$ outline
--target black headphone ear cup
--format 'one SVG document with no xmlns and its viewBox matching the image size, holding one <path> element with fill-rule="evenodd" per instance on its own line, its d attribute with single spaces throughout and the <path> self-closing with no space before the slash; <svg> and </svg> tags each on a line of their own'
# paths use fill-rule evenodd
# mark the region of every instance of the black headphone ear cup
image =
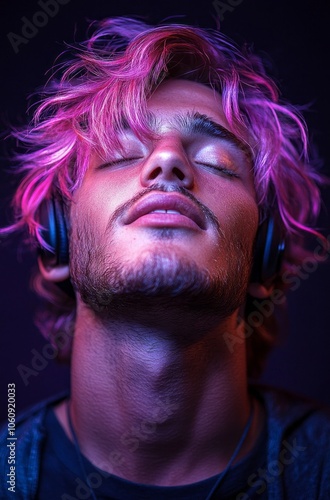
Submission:
<svg viewBox="0 0 330 500">
<path fill-rule="evenodd" d="M 39 252 L 44 264 L 56 266 L 68 264 L 69 260 L 68 238 L 66 221 L 62 203 L 54 197 L 45 201 L 40 208 L 40 222 L 43 227 L 40 232 L 43 239 L 50 248 L 42 247 Z"/>
<path fill-rule="evenodd" d="M 56 242 L 57 264 L 69 264 L 69 244 L 68 239 L 67 226 L 64 211 L 64 207 L 62 202 L 55 198 L 53 198 L 54 211 L 55 215 L 56 235 Z"/>
<path fill-rule="evenodd" d="M 258 229 L 254 251 L 254 258 L 250 280 L 251 282 L 266 283 L 272 280 L 280 272 L 285 246 L 285 239 L 279 226 L 274 217 L 270 216 L 262 222 Z"/>
</svg>

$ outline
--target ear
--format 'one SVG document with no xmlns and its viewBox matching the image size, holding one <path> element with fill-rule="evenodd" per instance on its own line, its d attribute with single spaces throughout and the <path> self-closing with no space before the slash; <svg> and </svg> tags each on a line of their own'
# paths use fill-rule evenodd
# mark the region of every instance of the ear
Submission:
<svg viewBox="0 0 330 500">
<path fill-rule="evenodd" d="M 264 284 L 253 282 L 248 284 L 247 292 L 252 296 L 258 299 L 264 299 L 269 297 L 272 293 L 274 289 L 274 284 L 269 285 L 267 286 Z"/>
<path fill-rule="evenodd" d="M 38 261 L 39 269 L 42 275 L 46 280 L 54 282 L 61 282 L 67 280 L 70 276 L 69 265 L 67 264 L 53 265 L 55 266 L 49 265 L 45 265 L 40 257 L 38 257 Z"/>
</svg>

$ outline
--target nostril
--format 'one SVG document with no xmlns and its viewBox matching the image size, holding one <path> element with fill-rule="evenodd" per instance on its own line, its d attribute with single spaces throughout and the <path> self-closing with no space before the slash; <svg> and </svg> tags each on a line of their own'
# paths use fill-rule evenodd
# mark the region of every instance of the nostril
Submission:
<svg viewBox="0 0 330 500">
<path fill-rule="evenodd" d="M 159 167 L 155 169 L 150 173 L 150 179 L 153 180 L 157 178 L 161 173 L 162 171 L 160 167 Z"/>
<path fill-rule="evenodd" d="M 183 171 L 177 168 L 174 168 L 173 171 L 173 173 L 177 176 L 180 181 L 184 180 L 185 176 L 183 172 L 181 172 Z"/>
<path fill-rule="evenodd" d="M 149 176 L 150 180 L 154 180 L 160 176 L 160 175 L 164 174 L 164 170 L 160 167 L 159 167 L 157 168 L 156 168 L 151 171 Z M 185 179 L 185 175 L 183 171 L 180 169 L 176 167 L 172 169 L 172 173 L 175 177 L 181 181 L 182 181 Z"/>
</svg>

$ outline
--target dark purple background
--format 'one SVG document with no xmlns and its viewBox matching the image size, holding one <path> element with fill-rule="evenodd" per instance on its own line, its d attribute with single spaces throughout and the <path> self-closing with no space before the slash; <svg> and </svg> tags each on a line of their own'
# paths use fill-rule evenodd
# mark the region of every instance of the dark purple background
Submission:
<svg viewBox="0 0 330 500">
<path fill-rule="evenodd" d="M 292 1 L 232 0 L 236 7 L 224 13 L 222 31 L 240 43 L 253 43 L 255 49 L 266 54 L 284 96 L 296 104 L 312 103 L 309 111 L 305 116 L 320 154 L 324 160 L 326 173 L 330 174 L 329 115 L 329 16 L 326 12 L 326 1 Z M 91 1 L 73 0 L 59 7 L 59 12 L 25 45 L 20 45 L 16 55 L 7 37 L 8 32 L 21 33 L 24 15 L 31 20 L 36 12 L 41 10 L 37 1 L 13 1 L 3 2 L 0 8 L 1 30 L 1 125 L 6 127 L 6 123 L 24 123 L 30 115 L 26 113 L 28 95 L 47 80 L 46 71 L 51 67 L 56 57 L 63 49 L 63 41 L 83 40 L 89 20 L 119 15 L 143 15 L 151 24 L 170 16 L 184 15 L 176 21 L 196 24 L 202 27 L 216 27 L 217 13 L 211 1 L 200 0 L 196 2 L 177 0 L 173 3 L 129 0 L 112 1 L 96 0 Z M 68 370 L 51 361 L 37 375 L 29 377 L 29 384 L 25 386 L 16 368 L 19 364 L 31 367 L 32 349 L 41 352 L 45 342 L 33 324 L 33 314 L 37 301 L 29 289 L 30 266 L 35 265 L 35 257 L 30 255 L 19 246 L 17 237 L 5 244 L 0 243 L 0 293 L 1 419 L 5 417 L 7 384 L 15 381 L 18 410 L 66 387 L 69 383 Z M 328 261 L 322 268 L 310 274 L 298 290 L 289 294 L 289 336 L 283 336 L 283 345 L 275 350 L 270 358 L 263 380 L 277 386 L 283 387 L 330 404 L 330 340 L 328 320 L 330 305 L 330 266 Z M 8 151 L 13 144 L 7 140 L 1 150 L 0 189 L 0 226 L 8 223 L 10 199 L 15 181 L 5 172 L 9 169 Z M 322 227 L 329 228 L 329 216 L 325 210 L 319 221 Z M 325 208 L 330 206 L 329 191 L 325 196 Z"/>
</svg>

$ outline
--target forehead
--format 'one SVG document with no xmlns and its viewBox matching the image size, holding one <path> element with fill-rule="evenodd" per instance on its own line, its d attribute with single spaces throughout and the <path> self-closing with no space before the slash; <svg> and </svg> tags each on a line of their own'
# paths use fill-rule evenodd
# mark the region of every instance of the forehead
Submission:
<svg viewBox="0 0 330 500">
<path fill-rule="evenodd" d="M 147 101 L 147 106 L 149 110 L 160 117 L 165 119 L 172 114 L 176 114 L 179 108 L 180 113 L 197 111 L 208 116 L 217 122 L 229 129 L 229 125 L 227 120 L 223 111 L 221 95 L 216 91 L 200 83 L 187 80 L 177 79 L 173 79 L 162 83 Z"/>
</svg>

